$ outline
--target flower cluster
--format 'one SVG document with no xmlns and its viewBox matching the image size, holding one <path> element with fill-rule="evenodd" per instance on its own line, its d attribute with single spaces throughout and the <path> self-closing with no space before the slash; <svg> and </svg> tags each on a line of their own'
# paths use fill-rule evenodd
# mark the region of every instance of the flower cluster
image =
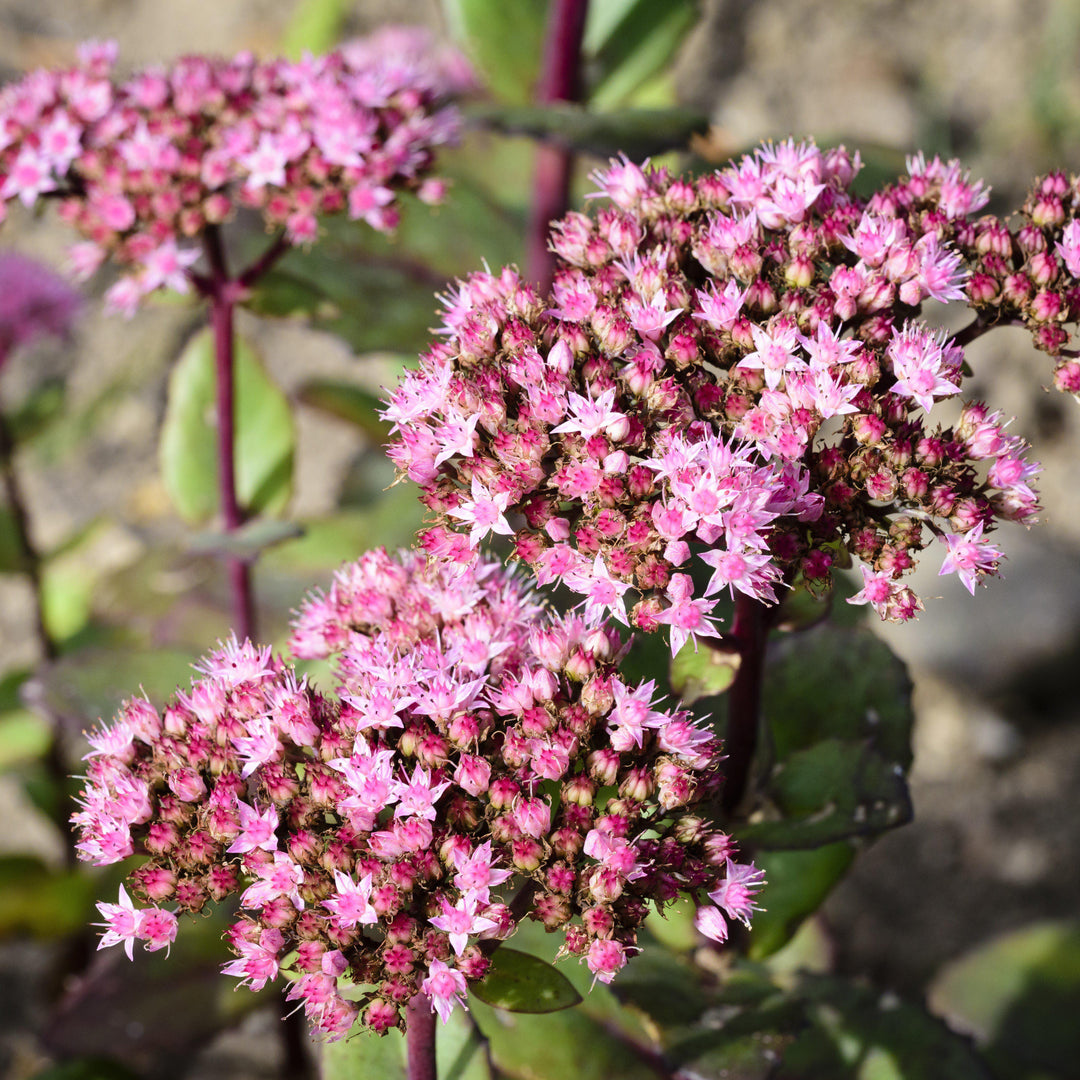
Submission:
<svg viewBox="0 0 1080 1080">
<path fill-rule="evenodd" d="M 1080 363 L 1075 349 L 1065 349 L 1071 336 L 1067 326 L 1080 324 L 1080 177 L 1067 178 L 1064 173 L 1054 172 L 1036 181 L 1013 225 L 998 217 L 986 214 L 975 221 L 948 218 L 938 223 L 938 230 L 963 254 L 971 273 L 966 283 L 967 300 L 976 312 L 978 331 L 997 325 L 1020 325 L 1029 329 L 1036 347 L 1058 359 L 1053 381 L 1058 390 L 1080 397 Z M 901 184 L 882 192 L 882 200 L 899 203 L 911 197 L 910 189 Z M 935 187 L 942 182 L 934 176 Z"/>
<path fill-rule="evenodd" d="M 387 231 L 399 218 L 395 192 L 412 188 L 430 202 L 441 198 L 443 183 L 427 177 L 436 147 L 454 138 L 460 121 L 444 99 L 467 78 L 459 62 L 437 59 L 408 32 L 391 30 L 317 59 L 259 61 L 247 53 L 225 60 L 194 56 L 179 60 L 169 68 L 151 68 L 118 83 L 111 78 L 116 49 L 112 44 L 90 43 L 80 49 L 78 66 L 66 71 L 37 70 L 0 92 L 0 223 L 6 215 L 6 202 L 17 199 L 30 208 L 42 197 L 58 198 L 61 215 L 86 238 L 70 251 L 75 272 L 87 277 L 109 256 L 129 270 L 107 293 L 110 305 L 130 315 L 145 295 L 161 287 L 184 291 L 200 249 L 190 243 L 209 226 L 223 223 L 243 207 L 259 211 L 269 228 L 282 231 L 285 244 L 300 245 L 317 239 L 319 215 L 342 212 Z"/>
<path fill-rule="evenodd" d="M 968 587 L 995 571 L 1000 553 L 984 536 L 1000 520 L 1030 521 L 1037 509 L 1026 443 L 1005 434 L 1002 418 L 971 402 L 958 425 L 930 425 L 936 403 L 961 393 L 963 349 L 919 320 L 923 302 L 965 299 L 964 253 L 950 242 L 988 195 L 953 163 L 912 159 L 905 182 L 866 202 L 851 189 L 859 158 L 791 141 L 762 148 L 726 168 L 690 181 L 623 159 L 596 173 L 595 213 L 567 215 L 550 233 L 558 265 L 550 297 L 541 297 L 512 270 L 473 274 L 446 297 L 443 337 L 402 380 L 384 414 L 397 432 L 389 451 L 401 474 L 421 485 L 425 504 L 437 517 L 421 542 L 430 553 L 467 563 L 490 532 L 510 536 L 516 558 L 532 567 L 540 583 L 562 583 L 581 596 L 587 619 L 608 613 L 646 631 L 667 624 L 674 650 L 692 635 L 717 633 L 710 615 L 722 590 L 775 604 L 783 586 L 828 589 L 833 566 L 849 552 L 863 561 L 866 587 L 857 598 L 891 620 L 912 618 L 922 604 L 900 580 L 932 538 L 943 549 L 943 572 L 958 572 Z"/>
<path fill-rule="evenodd" d="M 17 346 L 51 335 L 61 337 L 69 335 L 81 304 L 81 297 L 69 284 L 41 263 L 15 252 L 0 252 L 0 369 Z"/>
<path fill-rule="evenodd" d="M 653 683 L 630 685 L 615 673 L 621 645 L 615 632 L 544 616 L 516 580 L 497 565 L 479 561 L 468 571 L 374 551 L 339 572 L 329 594 L 313 596 L 299 614 L 293 648 L 299 656 L 334 656 L 339 684 L 333 697 L 318 691 L 267 650 L 229 640 L 197 666 L 200 678 L 159 712 L 141 698 L 126 702 L 113 725 L 93 732 L 77 824 L 81 857 L 105 865 L 139 852 L 147 858 L 130 876 L 117 904 L 101 904 L 105 945 L 164 947 L 176 934 L 176 915 L 238 893 L 241 914 L 226 936 L 237 958 L 223 969 L 257 990 L 287 968 L 293 980 L 287 995 L 302 1004 L 315 1029 L 332 1038 L 344 1036 L 357 1017 L 378 1033 L 402 1023 L 401 1005 L 423 992 L 444 1019 L 489 967 L 492 950 L 526 916 L 565 936 L 564 952 L 584 958 L 597 980 L 609 981 L 635 950 L 636 931 L 647 911 L 685 893 L 699 897 L 698 927 L 716 942 L 726 939 L 729 919 L 749 920 L 762 874 L 733 860 L 733 843 L 695 811 L 718 787 L 718 747 L 712 733 L 655 703 Z"/>
</svg>

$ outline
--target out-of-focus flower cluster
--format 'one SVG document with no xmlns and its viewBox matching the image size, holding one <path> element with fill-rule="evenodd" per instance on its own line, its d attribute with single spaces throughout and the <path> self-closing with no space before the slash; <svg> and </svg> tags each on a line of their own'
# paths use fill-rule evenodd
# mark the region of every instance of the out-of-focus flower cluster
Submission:
<svg viewBox="0 0 1080 1080">
<path fill-rule="evenodd" d="M 15 348 L 44 336 L 64 337 L 70 333 L 81 304 L 81 297 L 73 287 L 40 262 L 13 251 L 2 251 L 0 255 L 0 369 Z"/>
<path fill-rule="evenodd" d="M 427 177 L 436 148 L 457 136 L 459 117 L 444 101 L 469 78 L 461 60 L 439 57 L 412 32 L 393 28 L 319 58 L 260 61 L 246 53 L 227 60 L 192 55 L 166 68 L 150 68 L 118 83 L 111 77 L 117 51 L 113 44 L 90 43 L 80 48 L 78 65 L 66 71 L 37 70 L 0 91 L 0 223 L 14 198 L 31 208 L 42 196 L 59 199 L 61 215 L 87 239 L 71 249 L 72 268 L 87 277 L 108 257 L 128 270 L 107 294 L 111 306 L 130 315 L 145 295 L 161 287 L 184 291 L 200 249 L 192 243 L 206 227 L 227 221 L 241 207 L 255 210 L 292 245 L 316 240 L 319 215 L 343 212 L 385 231 L 398 221 L 397 191 L 412 189 L 431 202 L 442 198 L 443 182 Z"/>
<path fill-rule="evenodd" d="M 374 551 L 341 570 L 328 594 L 311 597 L 300 613 L 292 646 L 299 657 L 334 657 L 339 684 L 333 697 L 317 691 L 268 650 L 230 641 L 199 664 L 200 678 L 159 712 L 141 698 L 127 702 L 112 725 L 93 732 L 76 822 L 81 856 L 100 865 L 143 854 L 117 904 L 101 904 L 105 945 L 165 947 L 175 938 L 178 914 L 237 893 L 242 914 L 226 936 L 237 958 L 223 969 L 257 990 L 288 968 L 291 998 L 301 1003 L 315 1028 L 329 1037 L 342 1037 L 357 1018 L 379 1033 L 402 1022 L 401 1006 L 422 991 L 444 1019 L 489 967 L 491 949 L 528 916 L 565 936 L 564 952 L 584 958 L 597 979 L 608 982 L 635 950 L 636 931 L 648 910 L 687 893 L 699 897 L 698 927 L 717 942 L 726 939 L 729 919 L 749 920 L 762 874 L 733 860 L 733 843 L 694 811 L 718 786 L 716 740 L 682 713 L 658 708 L 652 683 L 629 685 L 615 673 L 621 645 L 614 631 L 544 616 L 516 579 L 494 564 L 479 561 L 468 571 Z"/>
<path fill-rule="evenodd" d="M 846 550 L 861 559 L 865 586 L 854 601 L 871 603 L 884 619 L 914 617 L 922 603 L 900 580 L 932 538 L 943 546 L 942 573 L 956 572 L 970 591 L 1002 555 L 984 536 L 1001 520 L 1029 521 L 1038 509 L 1026 444 L 982 404 L 968 403 L 958 424 L 942 427 L 929 419 L 936 403 L 960 393 L 964 352 L 920 320 L 922 302 L 964 300 L 967 275 L 956 240 L 988 194 L 956 165 L 913 158 L 905 181 L 866 202 L 852 192 L 858 157 L 791 141 L 762 147 L 738 163 L 691 181 L 623 159 L 596 173 L 595 213 L 572 213 L 553 227 L 550 240 L 559 262 L 550 297 L 541 297 L 512 270 L 471 275 L 446 297 L 443 337 L 401 381 L 384 414 L 397 431 L 389 451 L 402 476 L 419 483 L 436 523 L 421 541 L 431 553 L 467 563 L 488 533 L 505 534 L 541 584 L 562 583 L 581 595 L 587 621 L 608 615 L 646 630 L 669 625 L 673 651 L 692 635 L 716 635 L 712 612 L 723 590 L 774 604 L 788 585 L 828 588 L 833 566 Z M 708 568 L 694 583 L 695 554 Z"/>
</svg>

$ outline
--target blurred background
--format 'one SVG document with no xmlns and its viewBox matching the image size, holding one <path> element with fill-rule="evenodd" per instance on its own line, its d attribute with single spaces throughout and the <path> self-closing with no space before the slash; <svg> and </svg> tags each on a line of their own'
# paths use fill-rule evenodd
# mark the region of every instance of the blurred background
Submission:
<svg viewBox="0 0 1080 1080">
<path fill-rule="evenodd" d="M 913 584 L 928 605 L 918 623 L 880 631 L 911 668 L 916 687 L 914 822 L 876 841 L 829 900 L 815 929 L 824 964 L 904 994 L 927 996 L 932 1007 L 980 1035 L 978 1008 L 957 1008 L 955 984 L 972 971 L 992 979 L 994 946 L 1061 964 L 1064 999 L 1080 1007 L 1080 942 L 1074 925 L 1080 895 L 1080 712 L 1074 677 L 1080 662 L 1080 404 L 1047 389 L 1051 367 L 1021 330 L 1003 330 L 969 348 L 976 394 L 1006 412 L 1043 463 L 1041 522 L 1031 530 L 1004 527 L 1002 577 L 971 599 L 955 579 L 940 585 L 929 568 Z M 0 573 L 0 709 L 7 734 L 0 765 L 0 915 L 0 1076 L 29 1078 L 50 1058 L 40 1036 L 52 1024 L 60 941 L 49 931 L 69 916 L 70 881 L 46 900 L 25 887 L 26 874 L 63 866 L 64 846 L 33 783 L 42 714 L 60 719 L 72 737 L 144 683 L 152 695 L 186 680 L 186 665 L 228 629 L 227 603 L 215 565 L 176 516 L 159 475 L 156 450 L 171 364 L 201 321 L 198 310 L 180 301 L 149 304 L 130 321 L 103 314 L 99 296 L 113 279 L 107 269 L 91 280 L 72 340 L 22 351 L 0 376 L 3 403 L 43 417 L 18 457 L 36 544 L 51 554 L 45 593 L 63 654 L 40 666 L 29 587 L 18 573 Z M 709 118 L 686 163 L 720 162 L 766 138 L 803 137 L 860 148 L 870 171 L 896 176 L 908 152 L 956 156 L 993 187 L 992 211 L 1018 206 L 1035 174 L 1051 169 L 1080 170 L 1080 3 L 1075 0 L 704 0 L 682 6 L 672 55 L 622 94 L 636 105 L 685 105 Z M 291 608 L 340 561 L 373 544 L 407 544 L 420 515 L 408 491 L 383 492 L 393 477 L 379 451 L 380 429 L 366 401 L 425 345 L 442 284 L 481 265 L 521 262 L 534 142 L 473 129 L 440 169 L 454 180 L 448 203 L 436 210 L 414 205 L 393 241 L 334 230 L 316 248 L 282 263 L 287 319 L 241 313 L 239 329 L 295 407 L 295 472 L 290 513 L 308 532 L 267 552 L 255 573 L 269 639 L 282 640 Z M 451 39 L 442 5 L 432 0 L 307 4 L 278 0 L 0 0 L 0 83 L 38 66 L 65 66 L 84 38 L 115 38 L 123 71 L 197 52 L 273 54 L 301 43 L 360 35 L 387 20 L 428 26 L 440 41 Z M 274 1005 L 177 1060 L 174 1074 L 186 1078 L 275 1076 L 281 1064 Z M 52 216 L 11 213 L 0 242 L 61 270 L 72 234 Z M 353 413 L 327 407 L 319 388 L 345 383 L 360 393 Z M 93 1040 L 93 1013 L 75 1015 L 70 1040 Z M 578 164 L 576 205 L 598 160 L 583 155 Z"/>
</svg>

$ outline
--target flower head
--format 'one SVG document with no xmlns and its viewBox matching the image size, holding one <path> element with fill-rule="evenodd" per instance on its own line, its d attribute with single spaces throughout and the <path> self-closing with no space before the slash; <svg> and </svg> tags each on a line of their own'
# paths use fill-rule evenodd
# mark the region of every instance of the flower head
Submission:
<svg viewBox="0 0 1080 1080">
<path fill-rule="evenodd" d="M 625 683 L 615 668 L 622 644 L 613 630 L 543 614 L 518 579 L 488 561 L 459 566 L 373 550 L 339 571 L 328 593 L 311 596 L 297 617 L 294 653 L 333 658 L 337 681 L 332 693 L 318 691 L 267 650 L 230 639 L 197 665 L 198 680 L 157 714 L 142 698 L 126 703 L 113 728 L 93 734 L 76 824 L 83 856 L 104 865 L 145 851 L 118 904 L 101 904 L 105 945 L 160 947 L 173 939 L 177 912 L 198 912 L 209 902 L 237 894 L 241 913 L 226 935 L 235 957 L 223 970 L 256 990 L 285 972 L 313 1027 L 328 1038 L 343 1038 L 356 1016 L 376 1032 L 401 1024 L 400 1006 L 419 991 L 445 1020 L 489 966 L 489 943 L 510 937 L 521 917 L 534 918 L 565 937 L 564 952 L 582 958 L 598 980 L 608 982 L 636 950 L 637 931 L 651 905 L 723 888 L 727 869 L 713 854 L 732 849 L 729 837 L 702 822 L 694 809 L 717 790 L 719 744 L 710 731 L 658 702 L 654 685 Z"/>
</svg>

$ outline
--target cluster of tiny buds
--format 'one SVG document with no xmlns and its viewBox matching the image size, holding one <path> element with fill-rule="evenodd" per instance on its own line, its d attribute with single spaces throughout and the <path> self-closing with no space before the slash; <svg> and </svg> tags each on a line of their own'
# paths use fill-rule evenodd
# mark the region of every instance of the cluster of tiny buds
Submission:
<svg viewBox="0 0 1080 1080">
<path fill-rule="evenodd" d="M 1000 520 L 1030 522 L 1038 508 L 1025 441 L 1005 433 L 1005 420 L 978 402 L 965 405 L 959 424 L 930 426 L 936 403 L 961 393 L 963 350 L 919 319 L 924 301 L 963 301 L 969 276 L 956 238 L 968 216 L 984 206 L 988 192 L 953 163 L 911 158 L 908 177 L 865 202 L 852 191 L 858 156 L 790 141 L 765 147 L 722 170 L 689 181 L 624 158 L 595 173 L 595 213 L 567 215 L 550 232 L 558 267 L 550 295 L 542 298 L 511 269 L 473 274 L 446 297 L 442 337 L 393 392 L 384 415 L 396 428 L 390 453 L 402 476 L 418 483 L 435 520 L 421 541 L 430 553 L 466 564 L 489 533 L 504 534 L 541 584 L 559 583 L 579 594 L 587 622 L 608 616 L 644 630 L 667 626 L 673 652 L 698 635 L 717 636 L 714 608 L 721 592 L 775 604 L 792 585 L 823 592 L 848 553 L 861 560 L 865 587 L 852 601 L 870 603 L 884 619 L 911 619 L 922 604 L 900 580 L 932 539 L 942 545 L 942 573 L 957 573 L 968 590 L 997 568 L 1001 553 L 984 535 Z"/>
<path fill-rule="evenodd" d="M 1055 171 L 1036 181 L 1013 224 L 989 214 L 974 221 L 950 222 L 946 235 L 965 258 L 970 271 L 966 286 L 967 299 L 978 315 L 980 328 L 996 325 L 1022 325 L 1028 329 L 1037 348 L 1057 358 L 1054 387 L 1080 399 L 1080 363 L 1075 349 L 1066 348 L 1072 336 L 1068 328 L 1080 322 L 1080 178 Z M 895 197 L 903 198 L 902 188 Z"/>
<path fill-rule="evenodd" d="M 255 209 L 285 245 L 304 245 L 317 239 L 319 216 L 343 212 L 385 231 L 398 221 L 397 192 L 411 188 L 425 201 L 439 201 L 445 184 L 428 176 L 436 147 L 456 138 L 460 119 L 445 99 L 468 83 L 468 68 L 459 57 L 435 54 L 422 32 L 392 27 L 371 38 L 351 42 L 322 58 L 260 61 L 246 53 L 227 60 L 194 56 L 114 82 L 115 44 L 92 42 L 80 47 L 78 66 L 63 71 L 37 70 L 0 91 L 0 223 L 7 214 L 6 202 L 17 199 L 29 208 L 42 198 L 58 198 L 61 215 L 86 238 L 71 249 L 71 266 L 78 276 L 87 277 L 108 257 L 128 270 L 106 295 L 111 307 L 131 315 L 145 295 L 162 287 L 187 292 L 191 268 L 201 254 L 193 241 L 243 208 Z"/>
<path fill-rule="evenodd" d="M 293 648 L 298 655 L 334 657 L 338 686 L 324 695 L 268 650 L 229 640 L 197 666 L 200 678 L 159 711 L 141 698 L 127 702 L 112 725 L 93 732 L 76 824 L 81 857 L 102 865 L 143 854 L 116 903 L 102 903 L 103 945 L 163 949 L 176 937 L 177 915 L 238 894 L 241 914 L 226 936 L 235 958 L 223 970 L 256 990 L 285 972 L 292 980 L 287 996 L 303 1006 L 313 1028 L 328 1038 L 344 1037 L 356 1020 L 380 1034 L 402 1023 L 402 1005 L 423 993 L 444 1021 L 493 962 L 493 951 L 527 917 L 563 936 L 562 953 L 582 957 L 596 978 L 607 983 L 636 951 L 636 932 L 646 914 L 685 894 L 697 898 L 699 931 L 718 943 L 727 939 L 729 919 L 749 921 L 763 874 L 736 860 L 733 842 L 703 812 L 719 785 L 717 740 L 683 713 L 659 708 L 652 683 L 628 684 L 615 671 L 623 646 L 614 630 L 545 616 L 515 578 L 494 563 L 442 568 L 415 554 L 394 558 L 375 550 L 339 572 L 328 594 L 312 596 L 299 614 Z"/>
</svg>

